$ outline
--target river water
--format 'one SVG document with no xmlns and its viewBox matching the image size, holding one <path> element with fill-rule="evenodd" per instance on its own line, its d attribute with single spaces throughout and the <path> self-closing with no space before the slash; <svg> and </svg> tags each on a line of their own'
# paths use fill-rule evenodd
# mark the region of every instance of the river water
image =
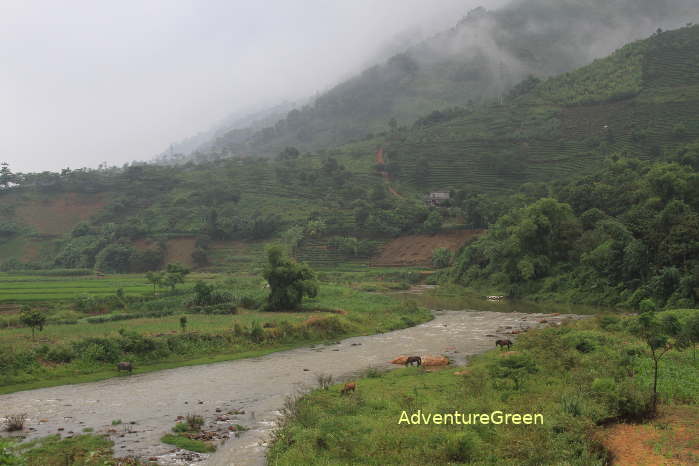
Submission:
<svg viewBox="0 0 699 466">
<path fill-rule="evenodd" d="M 494 348 L 495 339 L 512 338 L 511 330 L 546 325 L 581 316 L 465 311 L 435 311 L 433 321 L 410 328 L 377 335 L 349 338 L 336 344 L 315 346 L 274 353 L 261 357 L 205 365 L 185 367 L 144 374 L 118 377 L 98 382 L 39 389 L 0 396 L 0 414 L 28 413 L 28 437 L 32 438 L 58 433 L 65 435 L 80 434 L 85 427 L 108 435 L 115 443 L 115 455 L 157 459 L 162 465 L 195 463 L 216 466 L 265 465 L 265 445 L 287 395 L 315 388 L 317 374 L 330 374 L 337 380 L 349 380 L 371 367 L 382 369 L 394 367 L 388 362 L 399 355 L 447 355 L 456 364 L 465 364 L 469 356 Z M 200 414 L 207 420 L 204 430 L 224 432 L 231 437 L 212 455 L 190 454 L 159 442 L 160 437 L 170 430 L 178 418 L 189 413 Z M 236 436 L 228 430 L 234 423 L 251 429 Z"/>
</svg>

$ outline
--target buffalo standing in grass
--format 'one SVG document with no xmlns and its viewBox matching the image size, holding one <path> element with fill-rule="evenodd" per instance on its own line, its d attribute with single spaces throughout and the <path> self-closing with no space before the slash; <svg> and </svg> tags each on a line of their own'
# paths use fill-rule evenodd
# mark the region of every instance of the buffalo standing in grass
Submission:
<svg viewBox="0 0 699 466">
<path fill-rule="evenodd" d="M 117 369 L 119 373 L 123 370 L 128 371 L 130 375 L 131 374 L 133 370 L 133 366 L 131 362 L 119 362 L 117 365 Z"/>
<path fill-rule="evenodd" d="M 509 351 L 510 349 L 513 344 L 511 340 L 507 339 L 502 339 L 504 340 L 497 340 L 495 344 L 501 348 L 502 349 L 506 346 Z"/>
<path fill-rule="evenodd" d="M 352 382 L 353 383 L 346 383 L 342 389 L 341 390 L 341 395 L 346 395 L 350 393 L 351 392 L 355 392 L 356 388 L 356 383 Z"/>
<path fill-rule="evenodd" d="M 411 365 L 415 365 L 420 366 L 422 365 L 422 361 L 421 357 L 417 356 L 412 356 L 407 358 L 405 364 L 406 366 Z"/>
</svg>

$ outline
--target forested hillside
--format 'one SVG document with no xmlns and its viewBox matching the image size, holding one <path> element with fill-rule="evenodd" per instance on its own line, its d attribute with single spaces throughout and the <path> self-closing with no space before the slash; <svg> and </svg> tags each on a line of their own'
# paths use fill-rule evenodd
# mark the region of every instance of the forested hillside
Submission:
<svg viewBox="0 0 699 466">
<path fill-rule="evenodd" d="M 435 112 L 419 120 L 409 129 L 394 132 L 385 150 L 399 181 L 429 188 L 466 188 L 478 193 L 486 191 L 501 191 L 527 181 L 544 181 L 592 169 L 607 155 L 618 153 L 646 159 L 659 157 L 699 137 L 699 66 L 699 26 L 654 34 L 652 38 L 627 45 L 610 56 L 577 70 L 542 81 L 532 78 L 524 80 L 513 89 L 503 103 L 496 102 L 474 108 L 458 108 Z"/>
<path fill-rule="evenodd" d="M 500 100 L 425 114 L 413 126 L 394 126 L 389 132 L 353 143 L 308 152 L 289 145 L 271 158 L 237 157 L 174 166 L 147 164 L 91 170 L 64 170 L 60 173 L 13 174 L 7 166 L 2 171 L 1 249 L 3 269 L 42 268 L 90 268 L 118 272 L 151 270 L 170 262 L 183 262 L 191 266 L 238 269 L 260 262 L 266 242 L 281 241 L 299 258 L 327 265 L 375 255 L 387 240 L 406 234 L 434 233 L 443 228 L 492 229 L 489 235 L 460 256 L 453 277 L 463 283 L 497 287 L 512 295 L 555 295 L 562 299 L 635 305 L 646 296 L 665 302 L 693 302 L 694 250 L 690 239 L 696 207 L 693 166 L 699 132 L 699 26 L 689 26 L 635 42 L 580 69 L 544 80 L 526 78 Z M 562 220 L 563 239 L 552 239 L 551 250 L 536 249 L 546 243 L 533 232 L 532 249 L 517 249 L 505 258 L 514 228 L 530 228 L 528 217 L 547 217 L 549 211 Z M 451 199 L 441 208 L 427 208 L 422 196 L 434 189 L 451 189 Z M 625 248 L 641 251 L 644 262 L 629 269 Z M 588 173 L 592 178 L 570 181 Z"/>
<path fill-rule="evenodd" d="M 365 138 L 369 134 L 381 133 L 397 126 L 408 125 L 429 112 L 453 106 L 471 107 L 500 97 L 529 74 L 542 78 L 570 71 L 608 53 L 627 42 L 646 36 L 659 27 L 678 27 L 697 13 L 695 6 L 690 0 L 626 0 L 611 2 L 600 0 L 530 0 L 516 1 L 496 10 L 474 9 L 452 28 L 406 50 L 321 94 L 311 103 L 288 112 L 286 116 L 264 127 L 238 128 L 217 136 L 201 155 L 274 155 L 287 146 L 295 146 L 303 151 L 314 150 Z"/>
<path fill-rule="evenodd" d="M 594 174 L 541 187 L 545 197 L 522 202 L 522 195 L 516 196 L 509 208 L 491 227 L 487 235 L 462 251 L 453 272 L 453 280 L 471 286 L 496 287 L 511 296 L 524 296 L 596 304 L 638 307 L 642 300 L 650 298 L 659 306 L 694 307 L 699 299 L 699 160 L 699 143 L 682 147 L 668 161 L 652 162 L 613 156 Z"/>
</svg>

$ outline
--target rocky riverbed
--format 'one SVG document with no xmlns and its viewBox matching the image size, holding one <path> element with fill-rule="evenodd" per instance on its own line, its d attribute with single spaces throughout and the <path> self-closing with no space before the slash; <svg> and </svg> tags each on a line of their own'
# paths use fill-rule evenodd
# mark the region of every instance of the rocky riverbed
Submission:
<svg viewBox="0 0 699 466">
<path fill-rule="evenodd" d="M 494 348 L 495 340 L 501 338 L 515 339 L 517 333 L 532 327 L 558 324 L 564 320 L 583 316 L 465 311 L 436 311 L 434 320 L 415 327 L 376 335 L 350 338 L 334 344 L 313 346 L 275 353 L 260 357 L 207 365 L 193 366 L 129 376 L 125 375 L 104 381 L 34 390 L 0 396 L 0 414 L 27 413 L 28 419 L 24 435 L 34 438 L 51 434 L 76 435 L 88 429 L 109 435 L 115 443 L 115 453 L 119 456 L 135 456 L 165 465 L 199 463 L 219 466 L 264 464 L 265 444 L 287 396 L 316 386 L 317 374 L 330 374 L 337 380 L 348 380 L 371 367 L 382 369 L 393 367 L 388 362 L 400 355 L 447 355 L 454 364 L 465 364 L 469 356 Z M 216 453 L 209 455 L 191 453 L 160 443 L 159 439 L 174 426 L 179 417 L 190 413 L 201 415 L 207 420 L 203 430 L 220 444 Z"/>
</svg>

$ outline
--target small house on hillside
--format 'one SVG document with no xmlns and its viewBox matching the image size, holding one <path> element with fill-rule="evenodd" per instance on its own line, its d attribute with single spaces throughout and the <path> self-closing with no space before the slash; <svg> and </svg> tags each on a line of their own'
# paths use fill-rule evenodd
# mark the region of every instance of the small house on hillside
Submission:
<svg viewBox="0 0 699 466">
<path fill-rule="evenodd" d="M 433 191 L 425 196 L 425 201 L 428 207 L 435 207 L 440 206 L 450 200 L 450 191 Z"/>
</svg>

